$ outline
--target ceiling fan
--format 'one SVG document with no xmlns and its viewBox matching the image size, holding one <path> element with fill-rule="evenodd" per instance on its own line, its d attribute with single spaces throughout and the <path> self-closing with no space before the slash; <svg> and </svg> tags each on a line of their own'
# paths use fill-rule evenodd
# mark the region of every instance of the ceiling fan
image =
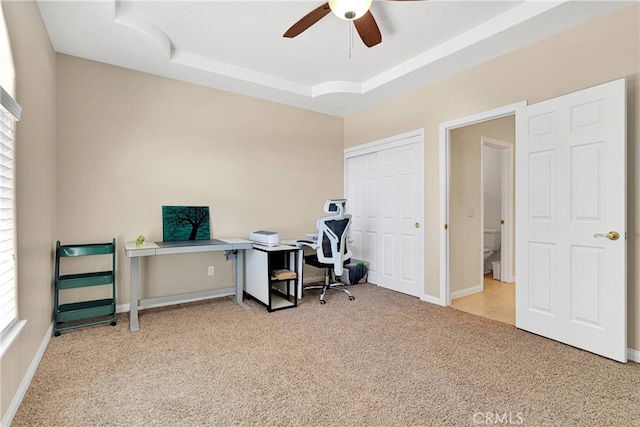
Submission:
<svg viewBox="0 0 640 427">
<path fill-rule="evenodd" d="M 283 37 L 292 38 L 297 36 L 331 12 L 341 19 L 352 21 L 361 39 L 367 47 L 372 47 L 382 42 L 382 37 L 378 26 L 370 10 L 372 0 L 329 0 L 329 1 L 313 10 L 303 17 L 289 28 L 283 35 Z M 412 1 L 410 0 L 387 0 L 390 1 Z"/>
</svg>

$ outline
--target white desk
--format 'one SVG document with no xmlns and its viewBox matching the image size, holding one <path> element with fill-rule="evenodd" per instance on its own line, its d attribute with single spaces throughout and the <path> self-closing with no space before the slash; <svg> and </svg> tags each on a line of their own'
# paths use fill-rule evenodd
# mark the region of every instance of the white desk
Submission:
<svg viewBox="0 0 640 427">
<path fill-rule="evenodd" d="M 130 331 L 139 331 L 138 309 L 142 306 L 155 303 L 166 303 L 175 302 L 186 296 L 197 298 L 202 297 L 210 297 L 228 295 L 232 294 L 236 303 L 246 309 L 251 308 L 243 302 L 244 266 L 244 250 L 252 248 L 253 242 L 243 239 L 230 238 L 205 241 L 181 242 L 149 242 L 139 246 L 132 242 L 125 244 L 125 254 L 131 259 L 130 282 Z M 139 300 L 138 295 L 139 263 L 139 257 L 202 252 L 211 252 L 213 251 L 233 251 L 236 255 L 235 278 L 235 287 L 226 288 L 209 291 L 158 298 Z"/>
</svg>

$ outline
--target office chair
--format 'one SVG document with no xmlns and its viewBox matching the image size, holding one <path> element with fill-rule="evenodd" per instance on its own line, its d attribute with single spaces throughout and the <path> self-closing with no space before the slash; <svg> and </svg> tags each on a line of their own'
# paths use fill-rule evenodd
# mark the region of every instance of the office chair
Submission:
<svg viewBox="0 0 640 427">
<path fill-rule="evenodd" d="M 312 255 L 305 256 L 305 263 L 318 268 L 325 268 L 324 284 L 304 287 L 303 291 L 309 289 L 323 289 L 320 298 L 320 303 L 325 305 L 325 294 L 330 289 L 337 289 L 347 294 L 350 300 L 355 300 L 354 296 L 345 288 L 345 284 L 338 281 L 344 270 L 344 264 L 349 262 L 352 254 L 347 242 L 349 229 L 351 222 L 351 214 L 345 214 L 346 199 L 330 199 L 325 202 L 324 211 L 333 215 L 320 218 L 317 222 L 318 234 L 315 241 L 305 240 L 298 240 L 298 244 L 311 247 L 317 252 Z"/>
</svg>

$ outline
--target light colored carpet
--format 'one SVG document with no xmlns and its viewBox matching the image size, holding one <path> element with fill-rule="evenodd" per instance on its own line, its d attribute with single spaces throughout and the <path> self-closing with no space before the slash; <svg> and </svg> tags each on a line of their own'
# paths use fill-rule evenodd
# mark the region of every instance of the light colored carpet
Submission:
<svg viewBox="0 0 640 427">
<path fill-rule="evenodd" d="M 244 310 L 226 298 L 145 311 L 140 314 L 141 331 L 130 334 L 127 314 L 119 316 L 117 327 L 107 325 L 81 329 L 52 338 L 12 426 L 380 426 L 464 426 L 505 424 L 533 426 L 640 426 L 640 364 L 622 364 L 518 330 L 512 326 L 428 303 L 368 284 L 350 287 L 357 299 L 350 301 L 341 292 L 331 292 L 325 305 L 319 305 L 316 294 L 308 293 L 298 308 L 270 313 L 253 301 L 251 310 Z"/>
</svg>

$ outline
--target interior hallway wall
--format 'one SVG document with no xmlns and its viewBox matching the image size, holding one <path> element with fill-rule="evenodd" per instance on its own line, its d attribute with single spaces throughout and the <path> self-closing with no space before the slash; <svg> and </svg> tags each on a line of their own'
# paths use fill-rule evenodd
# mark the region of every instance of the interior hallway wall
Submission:
<svg viewBox="0 0 640 427">
<path fill-rule="evenodd" d="M 638 98 L 640 98 L 639 73 L 640 64 L 639 7 L 637 3 L 612 14 L 576 27 L 549 38 L 482 64 L 349 117 L 345 121 L 345 147 L 350 147 L 420 128 L 425 128 L 425 295 L 439 299 L 440 230 L 443 225 L 439 213 L 439 127 L 441 123 L 522 101 L 535 103 L 623 77 L 627 78 L 628 112 L 628 307 L 628 343 L 631 348 L 640 350 L 640 272 L 637 261 L 640 251 L 640 201 L 638 184 L 640 175 L 640 142 Z"/>
</svg>

